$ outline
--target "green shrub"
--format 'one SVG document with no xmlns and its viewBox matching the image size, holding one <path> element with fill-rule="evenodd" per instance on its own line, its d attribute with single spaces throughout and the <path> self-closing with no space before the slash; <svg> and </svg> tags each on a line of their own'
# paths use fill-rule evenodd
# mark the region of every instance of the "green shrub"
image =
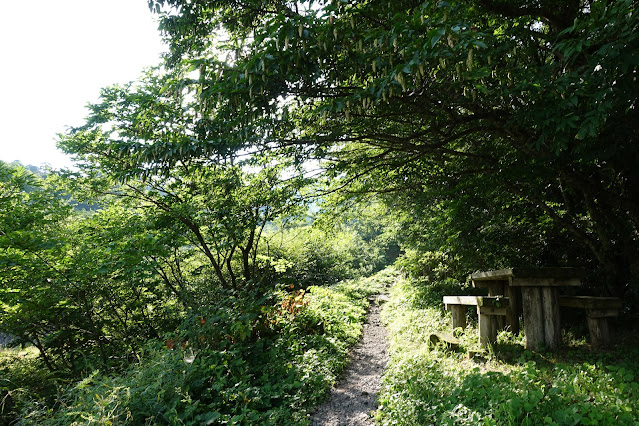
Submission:
<svg viewBox="0 0 639 426">
<path fill-rule="evenodd" d="M 305 288 L 312 285 L 328 285 L 335 284 L 342 280 L 357 277 L 363 272 L 369 272 L 361 253 L 363 253 L 355 235 L 343 233 L 336 235 L 330 235 L 320 230 L 307 226 L 289 229 L 282 229 L 270 237 L 268 256 L 287 266 L 280 269 L 277 279 L 282 285 L 293 285 L 299 288 Z"/>
<path fill-rule="evenodd" d="M 137 363 L 121 375 L 106 374 L 96 371 L 64 390 L 54 406 L 33 402 L 22 411 L 20 424 L 208 424 L 251 424 L 280 425 L 308 423 L 307 412 L 320 402 L 345 365 L 348 349 L 359 339 L 368 304 L 367 297 L 383 289 L 393 278 L 392 273 L 385 273 L 376 278 L 345 282 L 331 287 L 311 287 L 305 292 L 297 291 L 281 292 L 260 298 L 229 292 L 215 306 L 190 315 L 176 332 L 148 345 Z"/>
<path fill-rule="evenodd" d="M 395 260 L 397 247 L 392 238 L 384 233 L 384 226 L 371 224 L 372 218 L 349 219 L 347 214 L 344 218 L 328 218 L 323 216 L 312 225 L 293 226 L 281 223 L 272 226 L 265 233 L 265 241 L 263 255 L 272 270 L 274 278 L 284 285 L 293 285 L 300 289 L 313 285 L 332 285 L 344 280 L 368 276 L 382 269 Z M 339 223 L 344 221 L 349 223 Z"/>
<path fill-rule="evenodd" d="M 56 385 L 64 379 L 50 372 L 39 357 L 37 349 L 32 347 L 22 349 L 10 349 L 4 348 L 0 349 L 0 425 L 11 424 L 13 419 L 18 415 L 25 405 L 30 403 L 35 398 L 50 403 L 54 402 L 57 389 Z"/>
</svg>

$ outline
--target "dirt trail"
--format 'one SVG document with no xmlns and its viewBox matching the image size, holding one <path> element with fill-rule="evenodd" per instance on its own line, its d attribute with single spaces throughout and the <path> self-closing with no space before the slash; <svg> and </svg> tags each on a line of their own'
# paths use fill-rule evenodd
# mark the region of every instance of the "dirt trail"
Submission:
<svg viewBox="0 0 639 426">
<path fill-rule="evenodd" d="M 346 368 L 343 379 L 331 391 L 328 399 L 313 415 L 311 425 L 316 426 L 371 426 L 375 424 L 371 415 L 377 408 L 377 393 L 381 386 L 381 378 L 388 360 L 388 352 L 387 333 L 380 320 L 380 314 L 382 307 L 377 301 L 384 301 L 382 296 L 372 301 L 367 320 L 364 325 L 362 339 L 352 351 L 350 365 Z"/>
</svg>

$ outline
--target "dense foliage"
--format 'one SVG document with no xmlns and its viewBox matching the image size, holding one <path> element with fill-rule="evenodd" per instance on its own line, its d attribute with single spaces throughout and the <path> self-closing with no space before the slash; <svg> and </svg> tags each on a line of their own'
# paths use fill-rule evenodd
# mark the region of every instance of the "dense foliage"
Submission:
<svg viewBox="0 0 639 426">
<path fill-rule="evenodd" d="M 384 232 L 380 215 L 370 214 L 326 231 L 286 215 L 279 221 L 243 221 L 242 212 L 265 215 L 267 209 L 232 209 L 242 201 L 241 194 L 269 197 L 263 187 L 251 193 L 250 182 L 233 186 L 233 199 L 214 198 L 214 188 L 209 189 L 210 198 L 180 197 L 175 193 L 183 188 L 175 179 L 166 179 L 173 193 L 131 182 L 115 186 L 108 179 L 50 174 L 42 179 L 18 165 L 0 164 L 2 227 L 0 231 L 0 333 L 11 345 L 26 347 L 25 354 L 9 350 L 0 363 L 0 412 L 3 425 L 23 417 L 26 424 L 65 424 L 82 419 L 100 422 L 123 422 L 230 421 L 234 423 L 304 421 L 305 411 L 318 402 L 345 363 L 345 352 L 359 336 L 367 295 L 381 290 L 390 278 L 382 276 L 371 281 L 359 279 L 384 266 L 374 238 Z M 71 189 L 77 197 L 99 195 L 99 207 L 90 213 L 72 208 L 73 199 L 63 193 Z M 365 239 L 353 229 L 357 226 L 371 229 Z M 213 210 L 196 203 L 218 203 Z M 223 221 L 218 212 L 222 207 L 229 219 Z M 249 250 L 242 244 L 255 238 Z M 233 257 L 233 243 L 241 255 Z M 240 222 L 231 229 L 233 218 Z"/>
<path fill-rule="evenodd" d="M 283 273 L 278 276 L 279 283 L 303 288 L 309 285 L 330 284 L 358 276 L 367 276 L 394 262 L 399 255 L 400 250 L 396 240 L 395 229 L 396 223 L 388 217 L 388 211 L 382 203 L 373 202 L 360 204 L 348 212 L 341 212 L 337 216 L 332 206 L 325 203 L 322 211 L 313 217 L 313 226 L 303 225 L 298 223 L 282 224 L 266 232 L 266 250 L 271 259 L 279 259 Z"/>
<path fill-rule="evenodd" d="M 307 292 L 280 292 L 267 298 L 244 300 L 237 293 L 225 293 L 216 305 L 200 312 L 198 316 L 187 316 L 179 327 L 162 341 L 154 341 L 144 346 L 137 361 L 117 376 L 98 369 L 57 395 L 55 411 L 51 411 L 42 401 L 20 401 L 20 424 L 69 424 L 75 422 L 87 422 L 91 424 L 246 424 L 306 424 L 308 410 L 320 401 L 329 386 L 333 384 L 347 359 L 346 352 L 358 339 L 368 303 L 365 297 L 387 288 L 394 275 L 381 274 L 374 278 L 346 282 L 330 287 L 310 287 Z M 7 387 L 20 371 L 10 370 L 8 380 L 0 380 L 0 386 Z M 17 401 L 21 389 L 10 389 Z"/>
<path fill-rule="evenodd" d="M 634 1 L 488 1 L 275 1 L 153 0 L 148 3 L 158 13 L 170 48 L 167 65 L 191 100 L 190 130 L 158 155 L 157 145 L 118 140 L 118 150 L 135 153 L 135 157 L 168 165 L 180 160 L 206 158 L 236 148 L 281 154 L 297 161 L 315 157 L 336 178 L 335 187 L 351 184 L 350 191 L 396 192 L 402 208 L 420 222 L 436 215 L 435 230 L 428 237 L 432 249 L 442 249 L 452 239 L 463 252 L 466 270 L 493 263 L 584 265 L 602 270 L 597 279 L 597 292 L 620 294 L 637 285 L 637 177 L 636 79 L 638 63 L 637 13 Z M 143 117 L 155 110 L 146 108 L 134 112 Z M 470 257 L 471 246 L 481 254 Z"/>
</svg>

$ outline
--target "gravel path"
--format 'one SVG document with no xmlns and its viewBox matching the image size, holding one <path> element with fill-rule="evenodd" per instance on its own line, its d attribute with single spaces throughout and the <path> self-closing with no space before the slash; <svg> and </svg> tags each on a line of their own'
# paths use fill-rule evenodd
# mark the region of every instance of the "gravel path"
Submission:
<svg viewBox="0 0 639 426">
<path fill-rule="evenodd" d="M 380 320 L 380 312 L 382 308 L 378 302 L 384 301 L 384 296 L 375 298 L 371 304 L 366 322 L 363 327 L 362 339 L 352 351 L 350 364 L 345 370 L 344 377 L 330 392 L 329 398 L 313 415 L 311 425 L 316 426 L 371 426 L 375 424 L 372 415 L 377 408 L 377 393 L 381 385 L 381 378 L 388 360 L 388 352 L 387 333 Z"/>
</svg>

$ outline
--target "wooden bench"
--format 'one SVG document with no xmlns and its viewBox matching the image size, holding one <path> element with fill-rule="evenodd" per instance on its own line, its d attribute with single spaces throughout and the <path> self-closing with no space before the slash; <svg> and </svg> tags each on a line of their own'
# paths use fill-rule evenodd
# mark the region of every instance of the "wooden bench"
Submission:
<svg viewBox="0 0 639 426">
<path fill-rule="evenodd" d="M 611 297 L 571 296 L 560 296 L 559 303 L 561 307 L 574 308 L 580 308 L 586 310 L 588 324 L 591 340 L 591 344 L 595 347 L 600 347 L 610 343 L 610 336 L 608 318 L 617 317 L 623 305 L 621 298 Z"/>
<path fill-rule="evenodd" d="M 480 346 L 486 347 L 495 343 L 499 326 L 498 317 L 506 316 L 509 309 L 509 298 L 498 296 L 444 296 L 443 301 L 447 310 L 450 310 L 452 315 L 452 324 L 453 330 L 459 327 L 463 329 L 466 327 L 466 312 L 468 306 L 476 306 L 479 319 L 479 334 Z"/>
</svg>

